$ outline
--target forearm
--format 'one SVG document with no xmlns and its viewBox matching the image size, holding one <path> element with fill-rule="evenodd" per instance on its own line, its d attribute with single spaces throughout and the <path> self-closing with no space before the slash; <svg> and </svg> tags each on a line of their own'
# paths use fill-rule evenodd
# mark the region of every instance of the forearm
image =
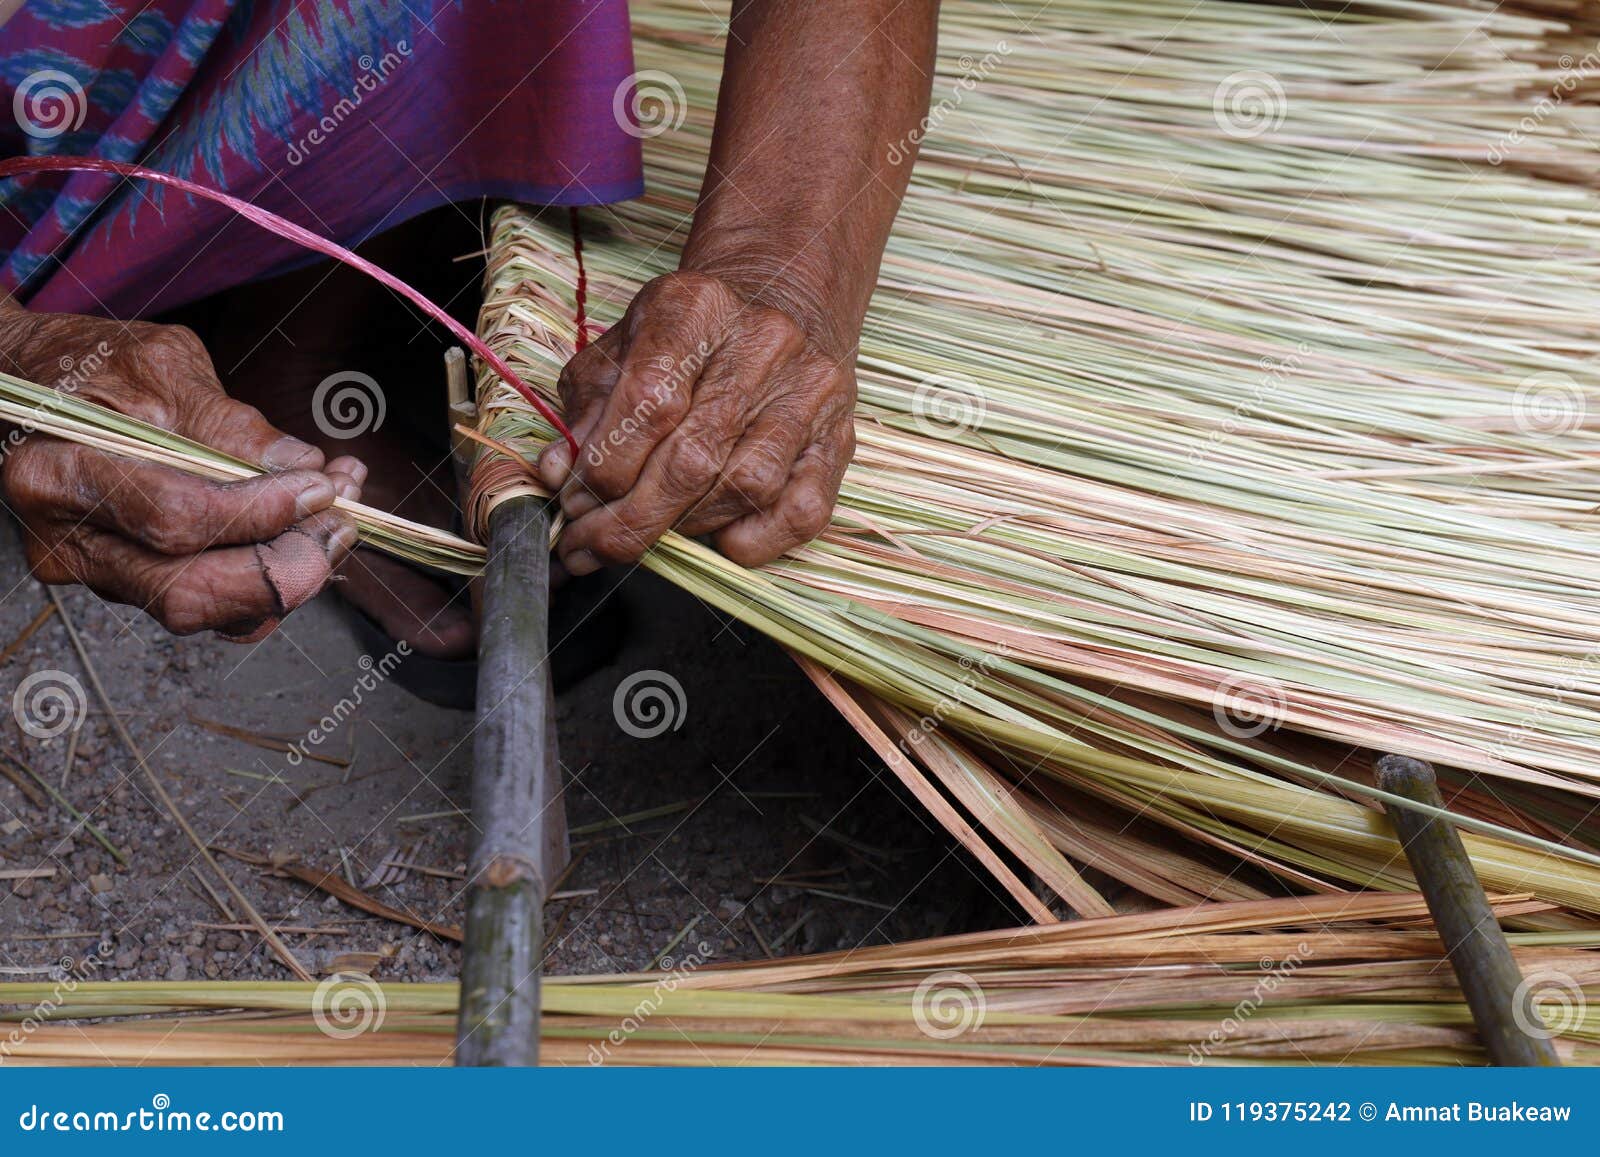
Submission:
<svg viewBox="0 0 1600 1157">
<path fill-rule="evenodd" d="M 780 309 L 801 321 L 818 341 L 842 358 L 853 349 L 877 276 L 882 251 L 909 177 L 918 127 L 928 108 L 936 34 L 938 0 L 736 0 L 708 169 L 682 266 L 738 284 L 760 302 Z"/>
</svg>

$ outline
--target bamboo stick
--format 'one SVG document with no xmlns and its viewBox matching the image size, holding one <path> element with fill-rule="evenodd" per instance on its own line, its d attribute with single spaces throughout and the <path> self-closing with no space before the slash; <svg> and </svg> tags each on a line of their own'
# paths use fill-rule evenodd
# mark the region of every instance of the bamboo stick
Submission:
<svg viewBox="0 0 1600 1157">
<path fill-rule="evenodd" d="M 484 586 L 471 801 L 474 834 L 470 860 L 456 1061 L 465 1066 L 535 1065 L 538 1061 L 540 977 L 544 899 L 565 842 L 547 649 L 549 520 L 545 501 L 515 497 L 500 504 L 490 516 L 489 553 Z"/>
<path fill-rule="evenodd" d="M 1446 819 L 1393 805 L 1388 810 L 1414 872 L 1491 1061 L 1500 1066 L 1558 1066 L 1560 1062 L 1549 1040 L 1533 1035 L 1526 1026 L 1540 1024 L 1532 993 L 1515 961 L 1457 831 Z M 1426 762 L 1402 756 L 1386 755 L 1377 762 L 1378 783 L 1384 790 L 1439 811 L 1446 808 L 1432 768 Z"/>
</svg>

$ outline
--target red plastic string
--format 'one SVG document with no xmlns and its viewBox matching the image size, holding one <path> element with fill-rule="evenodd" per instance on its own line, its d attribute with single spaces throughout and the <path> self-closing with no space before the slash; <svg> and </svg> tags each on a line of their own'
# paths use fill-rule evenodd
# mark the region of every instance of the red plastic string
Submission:
<svg viewBox="0 0 1600 1157">
<path fill-rule="evenodd" d="M 334 259 L 369 276 L 408 299 L 440 323 L 512 385 L 567 441 L 576 460 L 579 448 L 572 433 L 551 407 L 519 378 L 485 343 L 422 293 L 376 265 L 333 242 L 272 213 L 217 190 L 166 173 L 129 164 L 97 158 L 50 156 L 46 157 L 19 157 L 0 162 L 0 179 L 42 172 L 81 171 L 104 172 L 166 184 L 179 190 L 221 204 L 272 233 Z M 583 284 L 580 263 L 579 314 L 579 348 L 582 344 Z"/>
<path fill-rule="evenodd" d="M 583 256 L 581 233 L 581 222 L 578 208 L 574 205 L 569 211 L 577 276 L 575 300 L 575 321 L 576 327 L 575 350 L 581 352 L 588 343 L 586 306 L 587 282 Z"/>
</svg>

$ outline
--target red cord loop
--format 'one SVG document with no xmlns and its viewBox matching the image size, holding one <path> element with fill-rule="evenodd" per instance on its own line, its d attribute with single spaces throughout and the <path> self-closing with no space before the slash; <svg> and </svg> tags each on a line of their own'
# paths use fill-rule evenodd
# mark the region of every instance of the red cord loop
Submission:
<svg viewBox="0 0 1600 1157">
<path fill-rule="evenodd" d="M 263 228 L 298 245 L 330 257 L 369 276 L 408 299 L 450 331 L 460 341 L 485 361 L 548 421 L 569 444 L 576 462 L 579 448 L 572 433 L 547 402 L 537 395 L 477 336 L 417 290 L 386 271 L 337 244 L 272 213 L 220 191 L 155 170 L 99 158 L 52 156 L 44 157 L 17 157 L 0 162 L 0 179 L 44 172 L 79 171 L 103 172 L 157 182 L 221 204 Z M 580 346 L 582 341 L 582 299 L 580 291 Z"/>
</svg>

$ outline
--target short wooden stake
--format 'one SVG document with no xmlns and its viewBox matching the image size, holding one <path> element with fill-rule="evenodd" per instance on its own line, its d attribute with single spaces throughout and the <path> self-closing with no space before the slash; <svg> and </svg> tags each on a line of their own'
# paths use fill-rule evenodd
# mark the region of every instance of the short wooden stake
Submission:
<svg viewBox="0 0 1600 1157">
<path fill-rule="evenodd" d="M 1532 997 L 1455 826 L 1446 820 L 1392 805 L 1386 810 L 1403 846 L 1492 1064 L 1500 1066 L 1558 1066 L 1560 1062 L 1551 1041 L 1528 1030 L 1540 1022 Z M 1445 806 L 1432 767 L 1423 760 L 1388 754 L 1377 762 L 1377 784 L 1381 789 L 1417 803 L 1443 810 Z"/>
<path fill-rule="evenodd" d="M 520 1066 L 538 1063 L 543 904 L 552 873 L 565 858 L 566 839 L 548 657 L 549 516 L 544 499 L 515 496 L 491 512 L 481 628 L 470 816 L 476 832 L 470 857 L 456 1059 L 462 1066 Z"/>
</svg>

